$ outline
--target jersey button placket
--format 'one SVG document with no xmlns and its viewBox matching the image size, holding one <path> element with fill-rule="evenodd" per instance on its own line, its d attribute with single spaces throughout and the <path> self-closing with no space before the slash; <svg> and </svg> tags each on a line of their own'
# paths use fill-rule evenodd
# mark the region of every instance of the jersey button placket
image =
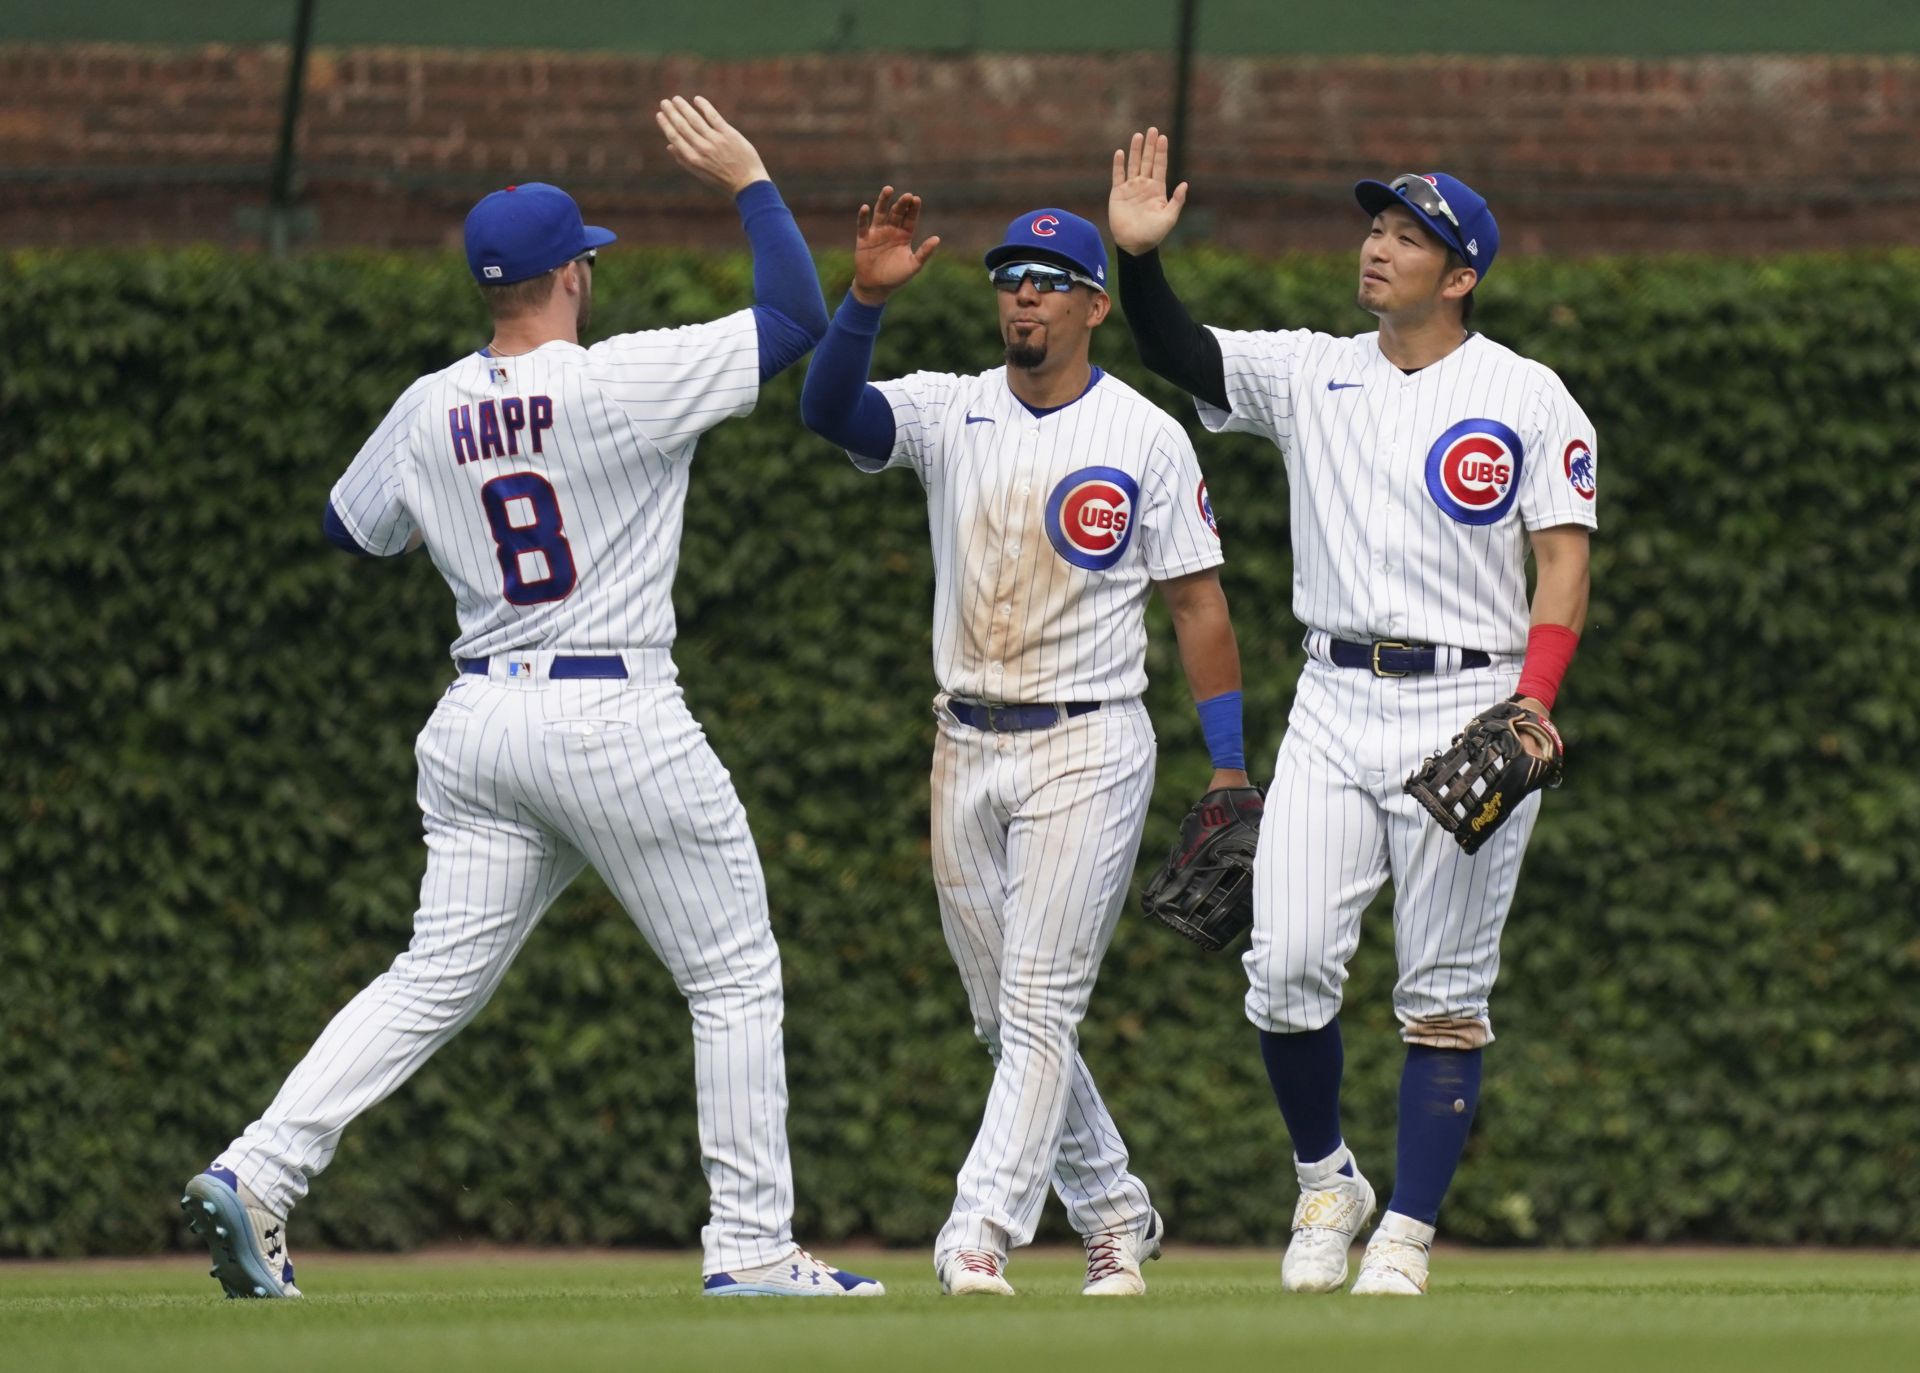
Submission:
<svg viewBox="0 0 1920 1373">
<path fill-rule="evenodd" d="M 1038 427 L 1036 422 L 1024 432 L 1007 480 L 1005 526 L 1007 535 L 995 588 L 996 613 L 990 635 L 990 651 L 997 657 L 991 668 L 993 688 L 1004 698 L 1005 674 L 1003 660 L 1009 650 L 1013 612 L 1018 596 L 1021 551 L 1029 534 L 1028 527 L 1031 516 L 1031 476 L 1038 449 Z"/>
<path fill-rule="evenodd" d="M 1390 636 L 1399 630 L 1391 609 L 1397 599 L 1392 594 L 1391 578 L 1396 568 L 1392 550 L 1393 483 L 1403 450 L 1398 439 L 1390 439 L 1380 450 L 1381 459 L 1375 466 L 1374 481 L 1377 500 L 1370 530 L 1370 541 L 1376 550 L 1376 564 L 1382 575 L 1370 598 L 1369 623 L 1378 625 L 1382 633 Z M 1398 434 L 1397 424 L 1385 432 Z"/>
</svg>

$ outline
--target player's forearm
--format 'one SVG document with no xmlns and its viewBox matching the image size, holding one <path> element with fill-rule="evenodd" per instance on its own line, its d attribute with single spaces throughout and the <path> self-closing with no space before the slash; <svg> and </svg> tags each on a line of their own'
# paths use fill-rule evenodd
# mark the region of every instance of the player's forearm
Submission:
<svg viewBox="0 0 1920 1373">
<path fill-rule="evenodd" d="M 760 335 L 761 380 L 766 381 L 802 356 L 825 334 L 827 323 L 825 304 L 811 255 L 793 217 L 771 180 L 758 180 L 741 191 L 735 199 L 751 248 L 754 266 L 754 300 Z"/>
<path fill-rule="evenodd" d="M 863 305 L 849 295 L 836 313 L 810 363 L 801 398 L 801 417 L 810 430 L 854 453 L 874 461 L 884 461 L 891 455 L 895 434 L 892 410 L 884 395 L 867 384 L 874 343 L 878 333 L 883 307 Z"/>
<path fill-rule="evenodd" d="M 1583 527 L 1558 527 L 1534 532 L 1531 540 L 1536 564 L 1536 586 L 1532 604 L 1531 625 L 1558 625 L 1579 634 L 1584 626 L 1588 608 L 1590 584 L 1589 567 L 1589 536 Z"/>
<path fill-rule="evenodd" d="M 1210 571 L 1162 585 L 1169 606 L 1185 672 L 1215 771 L 1210 787 L 1247 786 L 1242 722 L 1241 673 L 1238 649 L 1225 598 L 1216 573 Z"/>
<path fill-rule="evenodd" d="M 1579 636 L 1586 619 L 1590 586 L 1587 532 L 1580 528 L 1557 528 L 1535 532 L 1533 543 L 1536 562 L 1536 584 L 1527 649 L 1516 694 L 1542 711 L 1551 710 L 1577 648 Z"/>
<path fill-rule="evenodd" d="M 1239 653 L 1226 598 L 1219 579 L 1217 566 L 1157 583 L 1172 620 L 1185 674 L 1196 702 L 1241 689 Z"/>
<path fill-rule="evenodd" d="M 1207 613 L 1193 616 L 1184 623 L 1176 616 L 1175 625 L 1184 671 L 1194 698 L 1198 702 L 1241 689 L 1242 681 L 1237 641 L 1223 604 L 1218 614 Z"/>
<path fill-rule="evenodd" d="M 1220 342 L 1211 332 L 1195 322 L 1166 279 L 1156 250 L 1135 257 L 1122 250 L 1116 255 L 1120 302 L 1143 364 L 1158 375 L 1217 409 L 1229 409 Z"/>
<path fill-rule="evenodd" d="M 1225 596 L 1216 574 L 1210 571 L 1162 584 L 1177 637 L 1183 668 L 1196 703 L 1239 690 L 1242 684 L 1240 658 Z"/>
<path fill-rule="evenodd" d="M 1533 626 L 1551 625 L 1565 627 L 1578 635 L 1586 619 L 1589 597 L 1589 581 L 1584 569 L 1578 576 L 1549 586 L 1543 577 L 1532 602 L 1531 622 Z"/>
</svg>

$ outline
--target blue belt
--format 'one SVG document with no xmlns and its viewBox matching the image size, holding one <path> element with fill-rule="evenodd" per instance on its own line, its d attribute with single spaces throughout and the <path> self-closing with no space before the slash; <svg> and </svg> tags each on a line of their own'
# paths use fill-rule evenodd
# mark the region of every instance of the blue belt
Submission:
<svg viewBox="0 0 1920 1373">
<path fill-rule="evenodd" d="M 1330 660 L 1337 667 L 1371 670 L 1375 676 L 1388 677 L 1433 673 L 1436 669 L 1436 652 L 1435 647 L 1386 641 L 1364 644 L 1333 639 L 1329 646 Z M 1478 650 L 1461 650 L 1461 668 L 1466 669 L 1487 667 L 1492 663 L 1489 654 Z"/>
<path fill-rule="evenodd" d="M 627 679 L 629 675 L 625 661 L 618 655 L 557 655 L 551 661 L 546 674 L 549 680 L 574 679 Z M 489 670 L 489 658 L 458 659 L 459 671 L 465 674 L 487 675 Z"/>
<path fill-rule="evenodd" d="M 1022 705 L 991 705 L 950 698 L 946 707 L 956 720 L 973 728 L 996 732 L 1028 731 L 1050 728 L 1065 719 L 1082 716 L 1099 709 L 1100 703 L 1032 704 Z"/>
</svg>

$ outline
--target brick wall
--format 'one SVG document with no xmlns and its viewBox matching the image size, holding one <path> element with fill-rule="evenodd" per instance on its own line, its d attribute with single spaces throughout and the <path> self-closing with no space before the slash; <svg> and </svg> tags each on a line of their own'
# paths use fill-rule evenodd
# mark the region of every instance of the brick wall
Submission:
<svg viewBox="0 0 1920 1373">
<path fill-rule="evenodd" d="M 755 139 L 816 244 L 843 242 L 857 201 L 887 179 L 926 194 L 930 224 L 958 251 L 978 249 L 1018 210 L 1049 202 L 1101 217 L 1110 152 L 1128 132 L 1169 113 L 1170 67 L 1165 56 L 809 56 L 755 61 L 351 48 L 315 53 L 299 141 L 307 243 L 428 246 L 455 244 L 462 214 L 478 193 L 515 179 L 555 179 L 627 240 L 735 242 L 731 210 L 668 163 L 650 113 L 662 93 L 706 93 Z M 1347 188 L 1355 176 L 1440 167 L 1460 174 L 1491 197 L 1509 250 L 1564 253 L 1679 250 L 1752 252 L 1912 242 L 1920 197 L 1920 58 L 1730 57 L 1701 59 L 1207 59 L 1197 68 L 1189 164 L 1195 225 L 1225 244 L 1265 251 L 1353 246 L 1359 224 Z M 0 244 L 257 242 L 287 57 L 284 48 L 145 49 L 110 46 L 0 45 Z"/>
</svg>

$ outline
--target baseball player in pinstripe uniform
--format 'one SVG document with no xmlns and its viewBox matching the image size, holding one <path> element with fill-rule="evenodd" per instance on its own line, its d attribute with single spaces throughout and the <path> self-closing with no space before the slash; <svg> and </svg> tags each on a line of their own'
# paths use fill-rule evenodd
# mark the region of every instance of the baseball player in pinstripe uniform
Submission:
<svg viewBox="0 0 1920 1373">
<path fill-rule="evenodd" d="M 1003 1272 L 1009 1249 L 1031 1241 L 1050 1180 L 1087 1247 L 1087 1294 L 1142 1294 L 1141 1262 L 1159 1254 L 1162 1225 L 1077 1047 L 1077 1032 L 1131 878 L 1155 771 L 1155 735 L 1143 705 L 1146 598 L 1156 584 L 1170 608 L 1215 765 L 1213 786 L 1245 786 L 1238 653 L 1216 569 L 1223 559 L 1205 486 L 1189 440 L 1171 417 L 1089 362 L 1090 333 L 1108 314 L 1105 249 L 1097 227 L 1060 209 L 1018 216 L 985 261 L 997 296 L 1006 365 L 971 377 L 923 372 L 873 386 L 865 382 L 885 300 L 918 272 L 939 242 L 912 243 L 921 203 L 888 188 L 859 212 L 853 284 L 807 374 L 802 415 L 811 428 L 845 447 L 862 471 L 906 467 L 925 487 L 935 559 L 936 744 L 932 776 L 933 864 L 944 932 L 964 982 L 977 1032 L 997 1064 L 980 1130 L 959 1174 L 955 1206 L 936 1243 L 936 1269 L 947 1293 L 1012 1294 Z"/>
<path fill-rule="evenodd" d="M 707 428 L 752 409 L 760 384 L 802 356 L 826 329 L 825 305 L 806 245 L 751 144 L 707 102 L 673 98 L 656 116 L 680 165 L 734 194 L 754 251 L 755 305 L 708 324 L 622 335 L 585 348 L 595 252 L 615 235 L 583 224 L 575 201 L 554 186 L 525 184 L 485 196 L 465 223 L 469 264 L 495 319 L 490 345 L 410 385 L 334 487 L 326 515 L 328 537 L 352 553 L 393 556 L 423 544 L 455 595 L 460 631 L 452 649 L 458 672 L 416 743 L 428 857 L 410 948 L 333 1019 L 265 1112 L 188 1184 L 182 1204 L 229 1296 L 297 1297 L 285 1221 L 354 1118 L 384 1099 L 481 1010 L 546 908 L 588 864 L 597 870 L 670 971 L 693 1017 L 699 1136 L 713 1210 L 704 1232 L 704 1289 L 709 1295 L 870 1295 L 881 1285 L 814 1260 L 792 1240 L 780 967 L 760 867 L 741 804 L 675 683 L 671 589 L 695 444 Z"/>
<path fill-rule="evenodd" d="M 1207 428 L 1260 434 L 1278 445 L 1287 471 L 1294 556 L 1294 613 L 1308 628 L 1306 662 L 1268 796 L 1258 855 L 1247 1005 L 1292 1142 L 1301 1193 L 1282 1273 L 1288 1291 L 1333 1291 L 1346 1283 L 1349 1245 L 1375 1209 L 1375 1194 L 1342 1138 L 1339 1109 L 1342 1053 L 1337 1016 L 1363 909 L 1389 877 L 1395 886 L 1396 1010 L 1406 1045 L 1393 1193 L 1351 1290 L 1365 1294 L 1423 1294 L 1437 1214 L 1464 1148 L 1478 1094 L 1500 938 L 1540 799 L 1529 794 L 1474 854 L 1465 853 L 1403 790 L 1403 781 L 1477 713 L 1508 698 L 1545 716 L 1571 658 L 1588 604 L 1588 533 L 1595 525 L 1595 430 L 1554 372 L 1468 329 L 1475 290 L 1496 256 L 1499 230 L 1483 198 L 1448 174 L 1408 174 L 1355 187 L 1368 226 L 1359 257 L 1358 307 L 1379 319 L 1378 332 L 1343 338 L 1301 330 L 1237 332 L 1196 326 L 1163 277 L 1156 249 L 1177 220 L 1188 187 L 1166 193 L 1167 142 L 1152 129 L 1115 155 L 1110 210 L 1123 304 L 1146 365 L 1191 392 Z M 1537 575 L 1529 607 L 1525 562 L 1531 550 Z"/>
</svg>

